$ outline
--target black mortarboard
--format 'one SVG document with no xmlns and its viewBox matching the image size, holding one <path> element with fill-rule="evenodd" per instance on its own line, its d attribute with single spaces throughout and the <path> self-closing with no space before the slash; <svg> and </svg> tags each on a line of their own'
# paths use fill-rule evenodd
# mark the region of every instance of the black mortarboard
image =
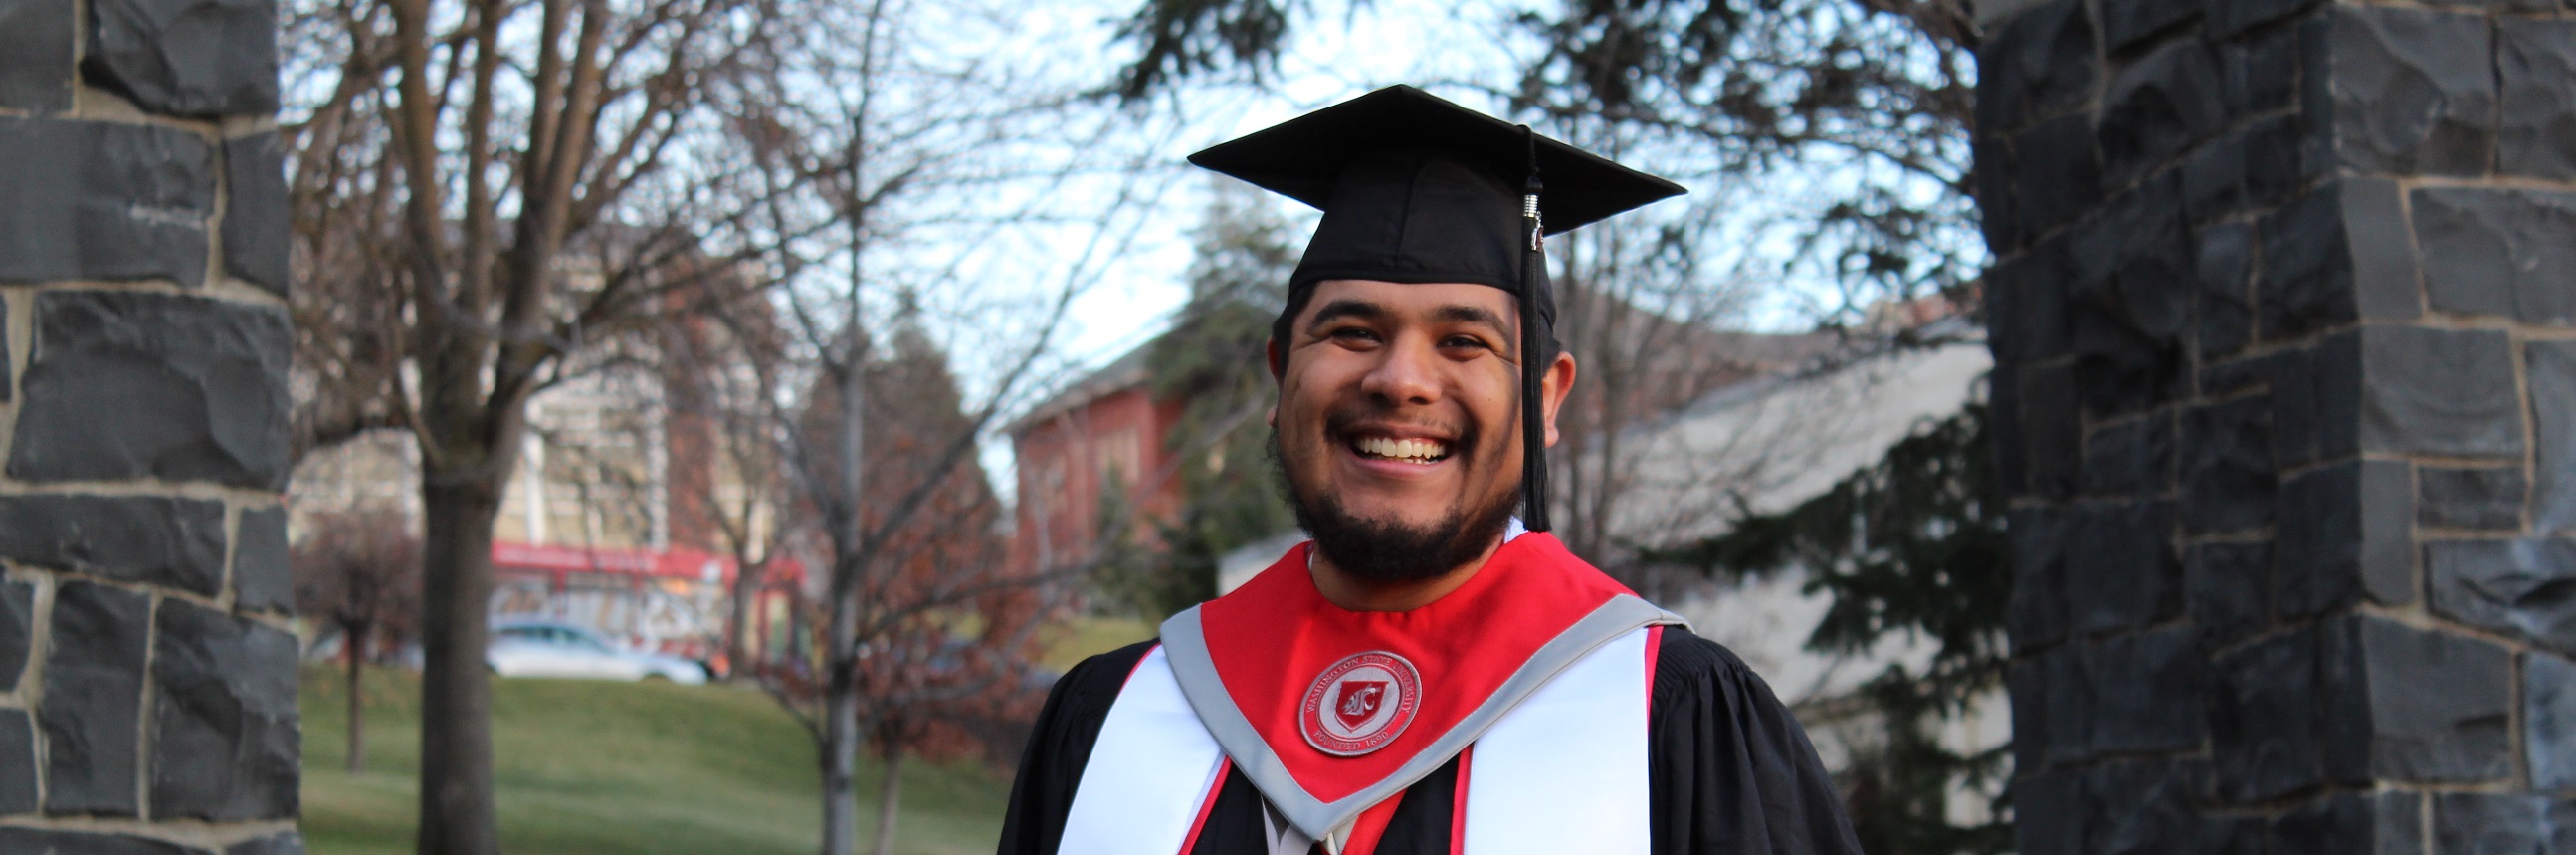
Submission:
<svg viewBox="0 0 2576 855">
<path fill-rule="evenodd" d="M 1412 283 L 1459 282 L 1491 285 L 1515 294 L 1521 308 L 1524 367 L 1539 367 L 1551 362 L 1555 306 L 1544 265 L 1541 234 L 1558 234 L 1685 191 L 1680 187 L 1401 84 L 1381 89 L 1193 154 L 1189 162 L 1306 203 L 1325 212 L 1290 282 L 1279 329 L 1302 308 L 1315 283 L 1337 278 Z M 1524 371 L 1523 392 L 1525 523 L 1533 531 L 1548 530 L 1541 413 L 1525 404 L 1538 398 L 1539 372 Z"/>
</svg>

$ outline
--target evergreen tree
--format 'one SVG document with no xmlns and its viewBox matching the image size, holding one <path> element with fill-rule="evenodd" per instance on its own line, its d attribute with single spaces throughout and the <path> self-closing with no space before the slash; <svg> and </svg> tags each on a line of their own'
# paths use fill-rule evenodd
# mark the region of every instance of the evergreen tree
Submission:
<svg viewBox="0 0 2576 855">
<path fill-rule="evenodd" d="M 1178 517 L 1159 526 L 1161 549 L 1153 554 L 1130 548 L 1126 557 L 1150 581 L 1131 592 L 1131 604 L 1146 617 L 1155 619 L 1214 597 L 1217 562 L 1228 551 L 1294 528 L 1295 522 L 1269 462 L 1269 431 L 1263 418 L 1276 396 L 1266 365 L 1265 346 L 1297 257 L 1286 226 L 1266 201 L 1230 184 L 1221 186 L 1195 238 L 1196 257 L 1190 272 L 1190 296 L 1172 329 L 1150 345 L 1151 391 L 1156 400 L 1183 402 L 1180 415 L 1164 440 L 1180 464 L 1176 477 L 1186 501 Z"/>
<path fill-rule="evenodd" d="M 1862 655 L 1889 639 L 1927 639 L 1934 653 L 1921 670 L 1893 663 L 1863 686 L 1858 700 L 1883 720 L 1884 741 L 1855 749 L 1845 782 L 1847 801 L 1864 850 L 1879 855 L 1980 855 L 2010 851 L 2011 828 L 2002 793 L 2008 745 L 1962 754 L 1941 743 L 1938 728 L 1999 690 L 2009 661 L 2005 624 L 2011 580 L 2005 525 L 2006 499 L 1991 472 L 1986 404 L 1974 400 L 1959 413 L 1920 429 L 1891 447 L 1882 459 L 1842 480 L 1826 492 L 1778 514 L 1747 514 L 1728 532 L 1655 557 L 1739 579 L 1792 571 L 1807 574 L 1806 591 L 1827 596 L 1831 605 L 1806 644 L 1811 650 L 1838 655 Z M 1962 785 L 1989 794 L 1989 821 L 1965 826 L 1952 824 L 1949 810 L 1953 789 Z"/>
</svg>

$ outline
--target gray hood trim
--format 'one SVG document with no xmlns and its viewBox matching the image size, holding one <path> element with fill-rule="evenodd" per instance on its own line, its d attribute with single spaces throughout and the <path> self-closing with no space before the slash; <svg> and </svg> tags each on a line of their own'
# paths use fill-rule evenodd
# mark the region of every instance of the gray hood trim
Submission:
<svg viewBox="0 0 2576 855">
<path fill-rule="evenodd" d="M 1232 700 L 1207 651 L 1197 606 L 1179 613 L 1160 625 L 1161 639 L 1174 674 L 1195 712 L 1239 770 L 1300 830 L 1316 840 L 1325 839 L 1366 809 L 1431 774 L 1475 741 L 1506 713 L 1565 669 L 1603 645 L 1631 631 L 1651 625 L 1687 625 L 1684 620 L 1631 594 L 1613 597 L 1540 648 L 1477 708 L 1386 779 L 1334 802 L 1321 802 L 1304 790 Z"/>
</svg>

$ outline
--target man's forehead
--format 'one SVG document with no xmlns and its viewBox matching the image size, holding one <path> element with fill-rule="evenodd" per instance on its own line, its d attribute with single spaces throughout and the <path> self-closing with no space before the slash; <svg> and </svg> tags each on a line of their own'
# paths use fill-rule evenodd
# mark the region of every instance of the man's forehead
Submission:
<svg viewBox="0 0 2576 855">
<path fill-rule="evenodd" d="M 1339 309 L 1336 314 L 1353 313 L 1354 304 L 1365 313 L 1390 315 L 1419 320 L 1482 321 L 1506 326 L 1515 320 L 1518 306 L 1512 293 L 1477 283 L 1401 283 L 1373 280 L 1327 280 L 1317 284 L 1302 311 L 1301 322 L 1309 322 L 1327 310 Z"/>
</svg>

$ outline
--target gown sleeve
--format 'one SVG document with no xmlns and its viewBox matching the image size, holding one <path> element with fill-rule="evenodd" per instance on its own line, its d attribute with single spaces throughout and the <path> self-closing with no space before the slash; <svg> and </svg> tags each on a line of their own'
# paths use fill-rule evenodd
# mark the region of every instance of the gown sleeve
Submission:
<svg viewBox="0 0 2576 855">
<path fill-rule="evenodd" d="M 1054 684 L 1034 726 L 1017 773 L 997 851 L 998 855 L 1055 855 L 1075 791 L 1107 713 L 1130 673 L 1157 641 L 1146 641 L 1088 658 L 1069 671 Z"/>
<path fill-rule="evenodd" d="M 1761 679 L 1727 649 L 1678 627 L 1667 627 L 1658 655 L 1650 712 L 1653 848 L 1655 855 L 1861 855 L 1838 789 L 1822 766 L 1802 728 Z"/>
</svg>

